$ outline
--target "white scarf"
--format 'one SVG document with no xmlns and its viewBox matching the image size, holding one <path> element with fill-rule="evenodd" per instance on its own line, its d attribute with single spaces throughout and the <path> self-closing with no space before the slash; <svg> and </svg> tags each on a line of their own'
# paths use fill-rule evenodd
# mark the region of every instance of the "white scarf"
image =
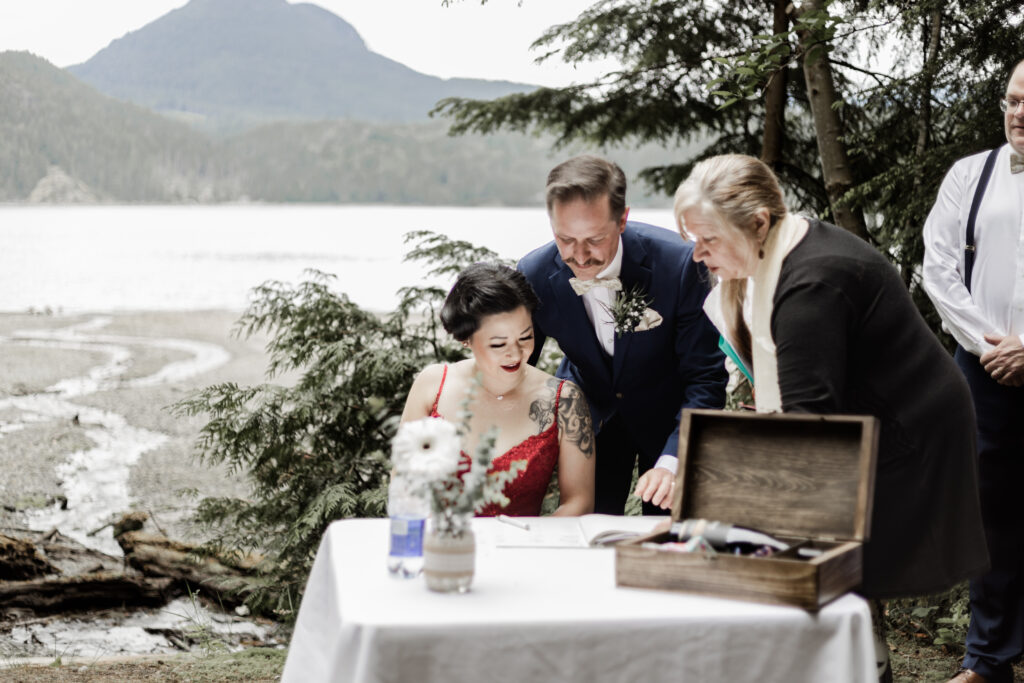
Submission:
<svg viewBox="0 0 1024 683">
<path fill-rule="evenodd" d="M 774 297 L 783 260 L 807 233 L 808 223 L 802 218 L 789 214 L 769 231 L 763 247 L 764 256 L 759 261 L 754 274 L 748 282 L 747 295 L 752 298 L 744 308 L 744 315 L 751 333 L 756 411 L 766 413 L 782 411 L 781 392 L 779 387 L 776 348 L 770 329 Z M 704 309 L 709 318 L 731 345 L 735 348 L 735 341 L 730 337 L 721 307 L 721 297 L 720 286 L 716 286 L 705 301 Z"/>
</svg>

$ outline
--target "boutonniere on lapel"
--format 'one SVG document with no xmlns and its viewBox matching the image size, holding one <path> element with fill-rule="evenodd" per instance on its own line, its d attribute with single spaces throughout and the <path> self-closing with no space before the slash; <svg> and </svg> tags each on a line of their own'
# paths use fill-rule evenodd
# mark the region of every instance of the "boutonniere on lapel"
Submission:
<svg viewBox="0 0 1024 683">
<path fill-rule="evenodd" d="M 662 316 L 649 306 L 654 300 L 641 287 L 636 286 L 622 292 L 611 306 L 607 308 L 613 319 L 616 337 L 620 337 L 630 332 L 639 332 L 649 330 L 659 326 L 663 320 Z"/>
</svg>

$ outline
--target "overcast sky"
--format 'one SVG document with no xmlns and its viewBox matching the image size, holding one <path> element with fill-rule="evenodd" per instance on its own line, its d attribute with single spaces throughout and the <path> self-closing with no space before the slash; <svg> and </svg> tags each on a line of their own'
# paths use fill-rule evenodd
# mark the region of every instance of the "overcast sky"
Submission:
<svg viewBox="0 0 1024 683">
<path fill-rule="evenodd" d="M 528 47 L 547 27 L 573 19 L 595 0 L 489 0 L 484 6 L 477 0 L 456 0 L 444 8 L 440 0 L 314 0 L 316 4 L 342 17 L 356 28 L 370 49 L 421 72 L 437 76 L 500 79 L 555 86 L 590 78 L 608 65 L 583 65 L 578 71 L 556 59 L 540 67 L 532 63 L 536 55 Z M 0 0 L 0 50 L 27 50 L 61 67 L 83 62 L 116 39 L 185 4 L 188 0 Z"/>
</svg>

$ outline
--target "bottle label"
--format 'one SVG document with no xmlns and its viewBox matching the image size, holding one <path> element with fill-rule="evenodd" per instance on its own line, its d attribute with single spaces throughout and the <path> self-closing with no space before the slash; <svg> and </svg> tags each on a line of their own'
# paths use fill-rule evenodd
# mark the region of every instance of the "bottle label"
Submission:
<svg viewBox="0 0 1024 683">
<path fill-rule="evenodd" d="M 390 538 L 390 555 L 401 557 L 417 557 L 422 556 L 422 549 L 425 520 L 421 518 L 391 517 L 390 522 L 391 527 Z"/>
</svg>

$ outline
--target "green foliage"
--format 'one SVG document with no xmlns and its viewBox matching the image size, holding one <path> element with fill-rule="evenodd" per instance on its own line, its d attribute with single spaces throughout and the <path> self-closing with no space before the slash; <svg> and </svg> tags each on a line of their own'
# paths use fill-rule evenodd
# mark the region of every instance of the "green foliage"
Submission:
<svg viewBox="0 0 1024 683">
<path fill-rule="evenodd" d="M 669 146 L 700 141 L 700 147 L 687 149 L 669 164 L 647 167 L 639 176 L 653 190 L 670 195 L 696 162 L 705 156 L 726 152 L 759 153 L 763 104 L 756 99 L 745 98 L 724 110 L 708 92 L 708 83 L 727 76 L 730 60 L 746 53 L 755 36 L 771 33 L 772 17 L 762 2 L 705 3 L 700 0 L 601 0 L 568 23 L 551 27 L 534 44 L 543 60 L 558 56 L 569 64 L 612 57 L 623 66 L 597 80 L 559 89 L 546 88 L 487 101 L 452 98 L 441 101 L 433 113 L 451 118 L 453 133 L 534 130 L 553 133 L 563 147 L 575 142 L 601 145 L 650 142 Z M 789 182 L 800 199 L 818 212 L 828 203 L 811 160 L 816 152 L 814 140 L 804 134 L 791 136 L 790 156 L 778 171 Z M 807 97 L 799 91 L 802 77 L 791 78 L 793 106 L 800 107 Z"/>
<path fill-rule="evenodd" d="M 341 518 L 382 516 L 385 512 L 391 438 L 415 374 L 428 363 L 459 361 L 464 353 L 439 326 L 435 315 L 446 293 L 434 287 L 404 288 L 398 310 L 384 318 L 360 309 L 344 295 L 331 291 L 332 276 L 313 271 L 309 280 L 294 287 L 271 281 L 255 289 L 253 302 L 235 326 L 238 335 L 269 332 L 267 383 L 244 388 L 230 383 L 206 387 L 176 405 L 178 414 L 209 416 L 197 442 L 199 460 L 226 464 L 233 475 L 245 477 L 252 486 L 249 499 L 211 498 L 201 500 L 196 517 L 214 536 L 202 551 L 222 555 L 255 553 L 263 556 L 249 606 L 291 618 L 321 537 L 329 522 Z M 420 240 L 409 256 L 432 265 L 431 275 L 454 273 L 474 261 L 496 256 L 487 250 L 427 233 L 413 233 L 406 238 Z"/>
<path fill-rule="evenodd" d="M 644 318 L 644 314 L 654 299 L 637 284 L 617 297 L 611 306 L 606 307 L 614 323 L 616 338 L 632 333 Z"/>
<path fill-rule="evenodd" d="M 703 147 L 664 165 L 647 167 L 639 177 L 653 189 L 669 195 L 700 158 L 725 153 L 760 155 L 766 115 L 764 97 L 770 79 L 786 77 L 783 158 L 774 165 L 792 209 L 829 219 L 831 206 L 822 177 L 817 131 L 809 109 L 803 63 L 828 58 L 837 92 L 841 131 L 819 131 L 846 149 L 854 184 L 837 202 L 862 210 L 872 243 L 897 266 L 926 319 L 944 341 L 936 315 L 920 288 L 918 267 L 923 258 L 922 227 L 944 174 L 956 159 L 1000 144 L 1005 141 L 998 103 L 1011 67 L 1024 55 L 1024 13 L 1018 0 L 898 0 L 836 0 L 788 5 L 789 30 L 773 31 L 772 3 L 737 0 L 709 3 L 694 0 L 600 0 L 570 23 L 553 26 L 533 44 L 543 59 L 558 57 L 570 64 L 610 57 L 623 66 L 589 83 L 481 101 L 452 98 L 441 102 L 434 113 L 450 117 L 452 133 L 510 130 L 551 132 L 561 144 L 584 141 L 590 143 L 704 141 Z"/>
<path fill-rule="evenodd" d="M 750 382 L 740 370 L 733 367 L 731 362 L 726 364 L 730 371 L 730 377 L 729 388 L 726 399 L 725 410 L 745 410 L 744 406 L 753 406 L 755 403 Z"/>
<path fill-rule="evenodd" d="M 965 639 L 970 620 L 968 583 L 961 583 L 945 593 L 915 598 L 889 601 L 887 609 L 887 621 L 889 630 L 898 631 L 912 638 L 923 637 L 935 645 L 955 653 L 963 653 Z"/>
<path fill-rule="evenodd" d="M 550 374 L 554 375 L 563 359 L 564 355 L 554 338 L 547 338 L 537 361 L 536 367 Z"/>
<path fill-rule="evenodd" d="M 759 99 L 769 79 L 780 69 L 789 68 L 803 60 L 830 59 L 840 92 L 839 108 L 845 129 L 842 141 L 849 155 L 857 183 L 840 202 L 863 208 L 873 243 L 899 267 L 921 310 L 940 336 L 937 315 L 919 289 L 918 265 L 924 257 L 921 229 L 943 176 L 956 159 L 1005 142 L 997 103 L 1011 68 L 1024 51 L 1020 3 L 1006 1 L 938 3 L 933 0 L 905 0 L 901 3 L 828 1 L 824 7 L 795 14 L 790 32 L 758 35 L 743 53 L 722 61 L 729 67 L 728 74 L 708 84 L 730 102 Z M 801 31 L 814 36 L 812 55 L 789 49 Z M 928 53 L 928 38 L 934 29 L 940 37 L 938 52 Z M 793 136 L 793 119 L 787 120 L 787 135 Z M 792 106 L 786 116 L 800 115 Z M 817 164 L 814 156 L 803 163 Z"/>
<path fill-rule="evenodd" d="M 202 656 L 208 657 L 214 654 L 229 652 L 229 644 L 216 632 L 214 623 L 208 614 L 204 611 L 199 599 L 199 590 L 193 591 L 190 586 L 186 586 L 188 593 L 189 603 L 184 613 L 168 612 L 173 615 L 185 619 L 189 626 L 183 630 L 188 643 L 197 643 Z"/>
<path fill-rule="evenodd" d="M 25 53 L 0 52 L 0 181 L 0 201 L 25 201 L 48 174 L 63 180 L 50 195 L 51 200 L 75 201 L 74 184 L 83 184 L 94 201 L 141 202 L 217 201 L 314 202 L 375 204 L 543 206 L 543 179 L 557 160 L 551 155 L 552 137 L 510 133 L 452 138 L 443 122 L 392 123 L 346 120 L 277 122 L 226 137 L 214 137 L 131 104 L 107 98 L 44 60 Z M 613 152 L 627 173 L 672 159 L 676 151 L 661 146 L 628 144 Z M 633 195 L 633 205 L 641 204 L 645 198 Z"/>
<path fill-rule="evenodd" d="M 492 504 L 500 506 L 508 505 L 509 499 L 504 493 L 505 487 L 519 476 L 526 467 L 526 460 L 513 461 L 507 470 L 488 472 L 493 460 L 498 431 L 494 426 L 482 435 L 473 453 L 469 468 L 464 470 L 459 466 L 459 458 L 447 462 L 443 473 L 438 471 L 411 476 L 421 478 L 414 485 L 425 489 L 431 504 L 431 516 L 434 530 L 439 536 L 462 537 L 468 530 L 468 525 L 474 514 Z M 429 420 L 431 431 L 438 431 L 441 426 L 451 429 L 454 435 L 463 440 L 472 414 L 469 407 L 480 383 L 478 376 L 461 403 L 459 414 L 461 421 L 457 431 L 455 426 L 441 421 Z M 395 441 L 396 445 L 405 434 L 401 429 Z M 417 423 L 404 424 L 405 430 Z"/>
</svg>

